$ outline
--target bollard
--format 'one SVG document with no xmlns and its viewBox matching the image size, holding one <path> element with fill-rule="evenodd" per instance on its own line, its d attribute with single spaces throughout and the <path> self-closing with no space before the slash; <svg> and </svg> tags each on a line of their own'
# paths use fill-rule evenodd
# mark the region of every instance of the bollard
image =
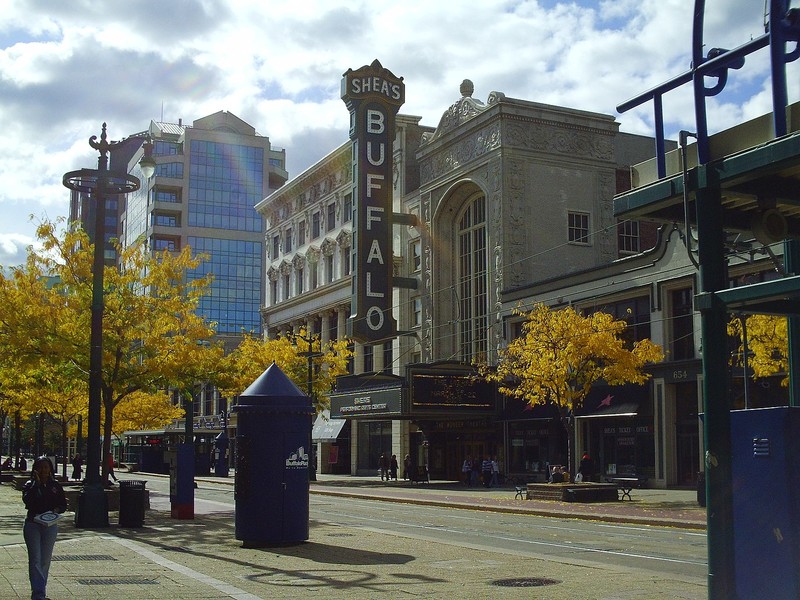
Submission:
<svg viewBox="0 0 800 600">
<path fill-rule="evenodd" d="M 220 477 L 228 477 L 229 473 L 228 460 L 228 453 L 229 439 L 227 434 L 224 430 L 215 437 L 215 458 L 214 475 Z"/>
</svg>

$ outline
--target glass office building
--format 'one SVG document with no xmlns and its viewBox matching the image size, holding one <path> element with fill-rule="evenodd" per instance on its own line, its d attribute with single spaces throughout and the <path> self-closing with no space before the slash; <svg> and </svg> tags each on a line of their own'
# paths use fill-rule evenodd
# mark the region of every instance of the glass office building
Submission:
<svg viewBox="0 0 800 600">
<path fill-rule="evenodd" d="M 287 178 L 285 167 L 285 151 L 272 149 L 268 138 L 257 133 L 254 128 L 231 113 L 220 111 L 187 125 L 152 121 L 147 131 L 135 135 L 143 141 L 146 134 L 153 140 L 153 155 L 157 163 L 155 174 L 141 193 L 130 199 L 121 220 L 122 239 L 126 245 L 144 239 L 152 251 L 179 251 L 188 245 L 195 254 L 202 254 L 207 258 L 198 268 L 188 273 L 189 279 L 214 274 L 209 294 L 202 299 L 198 311 L 217 325 L 217 334 L 234 346 L 243 332 L 261 333 L 260 307 L 264 304 L 264 267 L 263 218 L 254 208 L 255 204 L 283 185 Z M 142 151 L 130 160 L 134 166 Z"/>
<path fill-rule="evenodd" d="M 221 334 L 238 334 L 244 331 L 260 331 L 261 282 L 263 273 L 262 242 L 190 236 L 187 241 L 195 252 L 207 255 L 208 259 L 196 269 L 189 273 L 189 278 L 201 278 L 210 273 L 214 274 L 210 294 L 200 300 L 199 312 L 209 320 L 217 323 L 217 331 Z"/>
</svg>

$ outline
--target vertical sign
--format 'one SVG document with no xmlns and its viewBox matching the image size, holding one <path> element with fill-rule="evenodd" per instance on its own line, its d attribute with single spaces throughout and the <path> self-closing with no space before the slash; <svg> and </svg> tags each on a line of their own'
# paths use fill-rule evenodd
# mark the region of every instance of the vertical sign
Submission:
<svg viewBox="0 0 800 600">
<path fill-rule="evenodd" d="M 404 102 L 404 82 L 376 61 L 355 71 L 349 70 L 343 75 L 341 96 L 350 112 L 353 170 L 353 284 L 351 316 L 348 321 L 348 335 L 362 343 L 390 338 L 396 335 L 396 322 L 392 314 L 392 172 L 393 142 L 395 135 L 395 116 Z"/>
</svg>

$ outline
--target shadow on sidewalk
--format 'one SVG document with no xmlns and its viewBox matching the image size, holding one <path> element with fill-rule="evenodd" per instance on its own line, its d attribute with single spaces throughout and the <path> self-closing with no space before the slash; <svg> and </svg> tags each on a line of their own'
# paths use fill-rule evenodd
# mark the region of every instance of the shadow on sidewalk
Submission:
<svg viewBox="0 0 800 600">
<path fill-rule="evenodd" d="M 412 564 L 418 558 L 411 554 L 376 551 L 384 541 L 376 537 L 371 543 L 365 541 L 374 534 L 360 533 L 332 524 L 311 520 L 310 525 L 311 540 L 303 543 L 256 548 L 243 548 L 241 541 L 235 539 L 233 525 L 234 514 L 228 511 L 203 515 L 192 521 L 173 521 L 166 512 L 147 511 L 147 526 L 136 529 L 119 529 L 115 535 L 149 547 L 168 559 L 171 553 L 177 553 L 172 557 L 176 562 L 213 561 L 223 564 L 223 569 L 244 572 L 239 576 L 267 585 L 281 587 L 291 582 L 302 582 L 301 587 L 369 590 L 379 594 L 387 582 L 379 582 L 374 566 L 379 566 L 378 572 L 393 577 L 402 578 L 410 585 L 444 583 L 448 580 L 407 572 L 393 574 L 392 568 Z M 191 559 L 180 559 L 181 554 L 190 555 Z"/>
</svg>

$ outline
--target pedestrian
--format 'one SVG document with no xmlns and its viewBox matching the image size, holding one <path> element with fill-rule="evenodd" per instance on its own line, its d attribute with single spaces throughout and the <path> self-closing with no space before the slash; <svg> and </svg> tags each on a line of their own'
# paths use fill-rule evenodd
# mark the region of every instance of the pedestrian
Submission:
<svg viewBox="0 0 800 600">
<path fill-rule="evenodd" d="M 488 488 L 491 486 L 492 472 L 492 461 L 487 455 L 483 461 L 482 460 L 481 467 L 484 487 Z"/>
<path fill-rule="evenodd" d="M 587 482 L 592 481 L 594 474 L 594 463 L 589 454 L 585 452 L 582 457 L 578 471 L 582 477 L 582 481 Z"/>
<path fill-rule="evenodd" d="M 499 486 L 499 472 L 500 474 L 499 464 L 496 457 L 494 457 L 491 462 L 492 462 L 492 468 L 491 485 L 492 487 Z"/>
<path fill-rule="evenodd" d="M 471 456 L 467 456 L 464 461 L 462 465 L 462 472 L 464 479 L 465 485 L 469 486 L 471 485 L 472 469 L 472 461 Z"/>
<path fill-rule="evenodd" d="M 23 533 L 28 555 L 28 572 L 33 600 L 45 600 L 48 575 L 52 554 L 58 531 L 57 522 L 43 523 L 36 520 L 44 513 L 63 513 L 66 509 L 66 500 L 63 489 L 53 476 L 53 467 L 49 458 L 42 456 L 34 461 L 30 479 L 23 488 L 22 496 L 27 512 L 23 528 Z"/>
<path fill-rule="evenodd" d="M 388 480 L 388 466 L 386 457 L 384 453 L 382 453 L 379 458 L 379 469 L 380 473 L 381 481 Z"/>
<path fill-rule="evenodd" d="M 398 477 L 398 463 L 396 455 L 392 454 L 390 462 L 390 474 L 392 479 L 397 481 Z"/>
<path fill-rule="evenodd" d="M 404 479 L 407 480 L 411 479 L 411 474 L 412 462 L 409 454 L 406 454 L 404 461 Z"/>
<path fill-rule="evenodd" d="M 119 482 L 115 475 L 114 471 L 114 467 L 115 463 L 114 458 L 110 451 L 107 456 L 108 476 L 116 482 Z"/>
<path fill-rule="evenodd" d="M 550 477 L 550 483 L 563 483 L 564 479 L 563 471 L 561 466 L 557 465 L 553 467 L 552 473 Z"/>
<path fill-rule="evenodd" d="M 82 470 L 83 460 L 80 453 L 76 453 L 71 460 L 71 464 L 73 468 L 71 479 L 75 480 L 81 480 L 82 476 Z"/>
<path fill-rule="evenodd" d="M 471 482 L 471 486 L 477 486 L 480 480 L 481 462 L 479 456 L 475 456 L 477 457 L 472 461 Z"/>
</svg>

